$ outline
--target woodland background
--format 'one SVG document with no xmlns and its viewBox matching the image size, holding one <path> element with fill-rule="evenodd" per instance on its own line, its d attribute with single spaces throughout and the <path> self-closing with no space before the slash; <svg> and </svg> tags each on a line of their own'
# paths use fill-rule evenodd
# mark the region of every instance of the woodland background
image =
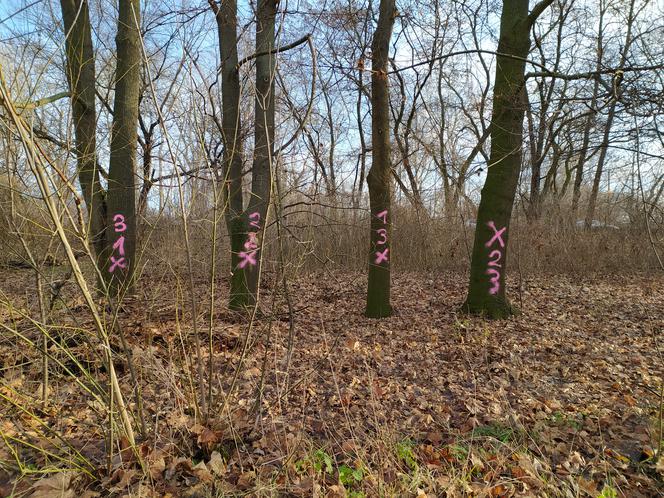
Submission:
<svg viewBox="0 0 664 498">
<path fill-rule="evenodd" d="M 0 496 L 662 496 L 663 486 L 664 166 L 664 4 L 653 0 L 580 0 L 346 1 L 118 0 L 10 0 L 0 7 Z"/>
</svg>

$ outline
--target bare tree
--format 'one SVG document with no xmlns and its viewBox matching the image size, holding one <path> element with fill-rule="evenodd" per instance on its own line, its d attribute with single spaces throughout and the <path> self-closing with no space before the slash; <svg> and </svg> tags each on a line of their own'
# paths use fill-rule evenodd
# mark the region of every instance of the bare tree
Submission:
<svg viewBox="0 0 664 498">
<path fill-rule="evenodd" d="M 226 221 L 231 247 L 231 273 L 229 307 L 236 310 L 242 309 L 251 302 L 245 271 L 244 259 L 240 254 L 247 254 L 244 245 L 246 241 L 247 228 L 242 191 L 243 143 L 242 145 L 240 103 L 241 91 L 238 67 L 237 26 L 237 0 L 222 1 L 218 4 L 215 0 L 208 0 L 215 15 L 219 41 L 221 64 L 222 117 L 221 132 L 223 148 L 223 182 L 222 187 L 227 204 Z"/>
<path fill-rule="evenodd" d="M 380 0 L 379 17 L 372 44 L 372 83 L 371 87 L 372 123 L 372 165 L 366 180 L 369 188 L 371 217 L 369 266 L 366 313 L 368 317 L 378 318 L 389 316 L 392 312 L 390 301 L 390 270 L 391 200 L 392 191 L 391 182 L 391 155 L 389 111 L 388 58 L 389 45 L 396 13 L 394 0 Z"/>
<path fill-rule="evenodd" d="M 116 41 L 117 45 L 117 59 L 110 158 L 108 173 L 108 187 L 106 193 L 100 186 L 100 172 L 97 164 L 95 96 L 96 92 L 95 62 L 88 5 L 87 0 L 60 0 L 65 29 L 67 54 L 67 70 L 77 143 L 79 179 L 88 211 L 91 236 L 101 274 L 113 293 L 126 288 L 132 283 L 135 260 L 136 238 L 135 172 L 141 67 L 140 0 L 120 0 Z"/>
<path fill-rule="evenodd" d="M 488 315 L 492 318 L 502 318 L 512 313 L 513 309 L 506 296 L 505 289 L 506 259 L 510 220 L 521 168 L 524 112 L 525 64 L 530 48 L 530 32 L 532 25 L 553 0 L 542 0 L 528 14 L 528 0 L 503 0 L 494 87 L 491 129 L 491 151 L 486 180 L 481 195 L 472 256 L 470 281 L 468 295 L 463 307 L 468 312 Z"/>
</svg>

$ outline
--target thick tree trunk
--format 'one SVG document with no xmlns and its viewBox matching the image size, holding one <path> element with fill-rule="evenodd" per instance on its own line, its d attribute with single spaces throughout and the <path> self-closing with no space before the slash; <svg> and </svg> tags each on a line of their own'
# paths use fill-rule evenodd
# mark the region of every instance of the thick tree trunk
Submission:
<svg viewBox="0 0 664 498">
<path fill-rule="evenodd" d="M 266 217 L 271 195 L 275 107 L 274 89 L 276 62 L 275 54 L 270 52 L 275 48 L 275 34 L 276 0 L 259 0 L 257 14 L 256 41 L 256 53 L 266 53 L 256 58 L 256 83 L 254 153 L 252 172 L 252 193 L 247 211 L 248 215 L 249 233 L 264 234 Z M 253 237 L 244 244 L 250 244 L 245 251 L 251 252 L 251 259 L 245 267 L 249 292 L 249 298 L 251 305 L 255 302 L 259 281 L 261 261 L 260 243 L 253 242 Z"/>
<path fill-rule="evenodd" d="M 469 290 L 463 309 L 471 313 L 484 314 L 491 318 L 503 318 L 514 312 L 506 296 L 505 282 L 509 227 L 522 159 L 524 104 L 523 100 L 525 63 L 530 47 L 529 31 L 533 21 L 550 2 L 546 0 L 536 6 L 532 15 L 528 16 L 528 0 L 504 0 L 501 18 L 499 43 L 497 56 L 491 129 L 491 149 L 486 181 L 481 193 L 472 257 Z"/>
<path fill-rule="evenodd" d="M 244 245 L 247 238 L 247 224 L 244 215 L 244 207 L 242 193 L 242 168 L 243 162 L 241 132 L 241 121 L 239 109 L 241 91 L 238 68 L 237 29 L 237 0 L 222 1 L 219 7 L 214 0 L 210 0 L 210 4 L 215 14 L 218 30 L 221 63 L 222 97 L 222 139 L 224 147 L 223 170 L 225 176 L 223 188 L 227 202 L 226 221 L 231 247 L 231 271 L 229 309 L 242 310 L 251 302 L 241 253 L 245 252 Z"/>
<path fill-rule="evenodd" d="M 119 0 L 118 28 L 116 37 L 117 57 L 113 121 L 111 133 L 111 143 L 108 184 L 107 211 L 107 242 L 110 247 L 107 265 L 103 270 L 111 274 L 110 289 L 112 294 L 131 287 L 135 265 L 136 231 L 136 203 L 135 170 L 142 57 L 140 34 L 140 0 Z"/>
<path fill-rule="evenodd" d="M 366 316 L 376 318 L 389 316 L 392 311 L 390 300 L 390 278 L 391 196 L 391 153 L 389 119 L 388 53 L 395 15 L 395 0 L 380 0 L 378 24 L 372 41 L 372 91 L 371 95 L 372 115 L 372 165 L 367 177 L 370 199 L 371 227 Z"/>
<path fill-rule="evenodd" d="M 67 66 L 66 70 L 71 97 L 72 113 L 76 139 L 78 176 L 89 219 L 89 231 L 92 245 L 100 268 L 104 267 L 106 240 L 106 206 L 105 193 L 100 184 L 100 175 L 97 167 L 96 144 L 95 73 L 95 62 L 87 0 L 60 0 L 65 32 L 67 36 L 65 41 Z"/>
</svg>

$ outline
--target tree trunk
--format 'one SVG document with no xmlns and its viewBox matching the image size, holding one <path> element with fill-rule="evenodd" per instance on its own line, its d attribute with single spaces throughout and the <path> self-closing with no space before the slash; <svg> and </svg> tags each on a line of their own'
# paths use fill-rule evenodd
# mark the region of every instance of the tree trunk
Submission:
<svg viewBox="0 0 664 498">
<path fill-rule="evenodd" d="M 371 223 L 369 265 L 366 313 L 366 317 L 379 318 L 391 315 L 392 310 L 390 302 L 390 275 L 391 197 L 391 155 L 389 117 L 388 59 L 389 45 L 395 18 L 395 0 L 380 0 L 379 19 L 372 43 L 372 91 L 371 95 L 372 115 L 372 164 L 367 178 L 370 200 Z"/>
<path fill-rule="evenodd" d="M 329 185 L 327 193 L 331 200 L 336 203 L 336 197 L 338 192 L 338 188 L 335 169 L 335 152 L 337 139 L 334 124 L 335 119 L 332 105 L 327 88 L 324 88 L 323 95 L 327 113 L 326 120 L 328 127 L 330 142 L 328 154 Z"/>
<path fill-rule="evenodd" d="M 112 294 L 132 284 L 136 240 L 135 191 L 135 164 L 139 103 L 140 70 L 142 61 L 139 24 L 140 16 L 140 0 L 120 0 L 117 38 L 117 58 L 115 94 L 107 194 L 101 189 L 96 153 L 95 62 L 87 0 L 60 0 L 66 38 L 67 73 L 71 95 L 72 109 L 76 137 L 79 180 L 88 212 L 92 242 L 101 274 Z"/>
<path fill-rule="evenodd" d="M 360 141 L 360 151 L 358 155 L 358 163 L 356 166 L 356 178 L 357 182 L 354 181 L 353 202 L 354 212 L 357 212 L 361 204 L 362 192 L 362 186 L 365 179 L 366 156 L 367 148 L 364 131 L 362 115 L 363 75 L 364 68 L 358 68 L 357 89 L 356 112 L 356 118 L 358 129 L 358 133 Z M 359 169 L 359 177 L 358 174 L 358 167 Z M 356 184 L 357 186 L 355 191 Z"/>
<path fill-rule="evenodd" d="M 529 31 L 535 19 L 552 2 L 544 0 L 535 6 L 532 14 L 528 16 L 528 0 L 504 0 L 501 18 L 498 54 L 496 64 L 491 131 L 491 148 L 486 180 L 481 195 L 471 265 L 469 290 L 463 309 L 471 313 L 484 314 L 491 318 L 503 318 L 515 312 L 506 297 L 505 286 L 506 262 L 510 220 L 518 181 L 522 158 L 524 107 L 525 63 L 530 47 Z"/>
<path fill-rule="evenodd" d="M 139 135 L 138 142 L 142 150 L 142 175 L 136 215 L 138 221 L 141 222 L 146 214 L 148 205 L 148 198 L 151 190 L 155 184 L 155 170 L 153 166 L 155 141 L 155 131 L 161 122 L 160 118 L 148 124 L 139 112 L 139 126 L 142 137 Z M 140 240 L 144 224 L 140 223 L 136 233 L 139 240 Z M 141 84 L 142 91 L 147 91 L 147 82 L 143 80 Z M 143 93 L 139 98 L 139 108 L 144 95 Z"/>
<path fill-rule="evenodd" d="M 418 214 L 426 212 L 422 199 L 416 176 L 410 161 L 411 150 L 409 136 L 411 134 L 413 122 L 416 111 L 417 101 L 427 80 L 432 73 L 433 61 L 429 65 L 429 71 L 422 82 L 417 82 L 412 105 L 407 117 L 406 114 L 405 104 L 407 100 L 405 82 L 402 76 L 398 72 L 394 74 L 399 82 L 400 95 L 398 112 L 393 112 L 394 120 L 393 133 L 405 172 L 410 184 L 410 190 L 404 188 L 404 193 Z M 395 170 L 395 179 L 400 175 Z M 400 131 L 403 127 L 403 133 Z"/>
<path fill-rule="evenodd" d="M 549 152 L 553 148 L 556 158 L 556 137 L 560 130 L 554 128 L 557 117 L 563 110 L 564 97 L 557 99 L 558 103 L 554 105 L 554 96 L 558 81 L 552 77 L 547 84 L 546 78 L 542 78 L 537 85 L 537 91 L 540 103 L 539 114 L 536 127 L 527 89 L 524 86 L 524 96 L 526 107 L 530 148 L 531 173 L 530 196 L 529 208 L 526 213 L 531 221 L 538 220 L 542 214 L 543 202 L 548 193 L 547 186 L 555 185 L 557 163 L 553 162 L 547 171 L 544 187 L 542 187 L 542 167 Z M 553 61 L 552 70 L 558 73 L 561 60 L 561 46 L 565 21 L 570 12 L 571 7 L 565 8 L 561 6 L 558 15 L 555 57 Z M 542 64 L 549 65 L 541 40 L 536 45 L 539 52 Z M 564 83 L 559 95 L 564 96 L 567 85 Z M 547 119 L 550 109 L 555 105 L 553 112 Z"/>
<path fill-rule="evenodd" d="M 242 253 L 246 254 L 244 247 L 247 237 L 247 225 L 244 215 L 244 207 L 242 193 L 242 168 L 243 162 L 241 132 L 241 122 L 239 108 L 241 91 L 238 68 L 237 29 L 237 0 L 224 0 L 219 7 L 214 0 L 210 0 L 210 4 L 215 14 L 218 30 L 221 63 L 222 97 L 222 139 L 224 147 L 224 179 L 223 190 L 227 201 L 226 222 L 231 248 L 231 271 L 229 309 L 238 310 L 245 308 L 251 301 L 248 289 Z"/>
<path fill-rule="evenodd" d="M 593 220 L 602 176 L 604 170 L 604 166 L 608 150 L 610 138 L 610 134 L 612 127 L 616 109 L 616 100 L 609 107 L 607 120 L 599 153 L 597 165 L 585 217 L 585 226 L 588 230 L 590 228 Z"/>
<path fill-rule="evenodd" d="M 89 231 L 93 248 L 99 268 L 104 268 L 104 253 L 106 246 L 106 207 L 105 192 L 101 186 L 96 153 L 95 62 L 87 0 L 60 0 L 66 38 L 65 42 L 66 52 L 66 70 L 71 97 L 72 114 L 75 128 L 78 177 L 89 218 Z"/>
<path fill-rule="evenodd" d="M 543 160 L 542 154 L 543 142 L 543 123 L 547 105 L 543 103 L 540 113 L 539 126 L 536 135 L 530 101 L 527 90 L 524 85 L 524 99 L 526 115 L 528 126 L 528 139 L 530 147 L 531 174 L 530 187 L 530 196 L 528 208 L 526 212 L 529 219 L 533 221 L 539 218 L 541 211 L 541 168 Z"/>
<path fill-rule="evenodd" d="M 586 120 L 584 126 L 583 139 L 581 148 L 575 170 L 575 175 L 572 199 L 572 223 L 576 223 L 579 202 L 581 194 L 581 186 L 583 182 L 583 171 L 588 154 L 588 150 L 590 142 L 590 133 L 595 117 L 595 109 L 599 84 L 596 80 L 594 87 L 594 90 L 591 105 L 592 110 Z"/>
<path fill-rule="evenodd" d="M 116 37 L 117 59 L 113 121 L 111 133 L 111 143 L 108 184 L 106 237 L 109 246 L 108 259 L 104 271 L 111 274 L 110 289 L 112 294 L 131 287 L 135 266 L 136 230 L 135 167 L 136 155 L 142 56 L 140 33 L 140 0 L 119 0 L 118 28 Z"/>
<path fill-rule="evenodd" d="M 249 232 L 257 234 L 245 243 L 246 250 L 252 256 L 245 267 L 250 303 L 255 303 L 259 280 L 261 260 L 260 244 L 253 239 L 265 231 L 265 220 L 270 200 L 272 185 L 272 172 L 275 106 L 274 89 L 276 56 L 272 51 L 275 45 L 276 0 L 259 0 L 257 14 L 256 41 L 256 52 L 265 54 L 256 58 L 256 83 L 254 153 L 252 171 L 252 192 L 248 209 Z"/>
</svg>

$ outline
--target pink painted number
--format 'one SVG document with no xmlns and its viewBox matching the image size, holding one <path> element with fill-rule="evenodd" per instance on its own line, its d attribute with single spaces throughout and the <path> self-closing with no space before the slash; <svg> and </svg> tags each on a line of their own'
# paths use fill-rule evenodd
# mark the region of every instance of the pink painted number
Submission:
<svg viewBox="0 0 664 498">
<path fill-rule="evenodd" d="M 491 277 L 489 282 L 493 285 L 489 290 L 489 294 L 495 295 L 499 291 L 500 287 L 500 282 L 499 284 L 500 276 L 500 272 L 492 268 L 488 268 L 486 272 Z"/>
<path fill-rule="evenodd" d="M 385 248 L 384 250 L 375 252 L 375 259 L 374 263 L 379 264 L 384 261 L 389 262 L 388 256 L 389 252 L 389 248 Z M 377 234 L 380 236 L 380 240 L 376 241 L 376 245 L 384 245 L 388 242 L 387 229 L 382 228 L 376 230 Z M 386 226 L 388 211 L 384 210 L 376 214 L 376 217 L 382 221 Z"/>
<path fill-rule="evenodd" d="M 502 255 L 500 251 L 498 250 L 493 250 L 489 255 L 489 259 L 488 266 L 490 266 L 501 267 L 501 265 L 497 262 L 501 260 Z M 496 258 L 492 260 L 491 258 L 495 258 L 494 257 Z"/>
<path fill-rule="evenodd" d="M 258 232 L 249 232 L 247 241 L 243 244 L 246 251 L 239 252 L 238 255 L 241 261 L 238 264 L 238 268 L 243 269 L 248 265 L 255 266 L 257 262 L 256 259 L 256 255 L 258 247 L 257 240 Z M 258 230 L 260 230 L 260 213 L 254 212 L 249 215 L 249 226 Z"/>
<path fill-rule="evenodd" d="M 499 263 L 503 255 L 500 249 L 493 249 L 488 256 L 488 268 L 485 273 L 490 277 L 489 281 L 491 285 L 489 289 L 489 294 L 494 295 L 498 293 L 500 289 L 500 284 L 501 272 L 496 268 L 500 268 L 503 266 Z M 494 222 L 491 221 L 486 224 L 493 232 L 490 240 L 484 244 L 486 248 L 491 248 L 496 242 L 500 248 L 505 248 L 505 243 L 503 239 L 507 226 L 497 230 Z"/>
<path fill-rule="evenodd" d="M 378 241 L 377 244 L 380 245 L 384 245 L 387 241 L 387 230 L 385 229 L 378 229 L 377 232 L 382 238 L 382 240 Z"/>
<path fill-rule="evenodd" d="M 125 249 L 124 245 L 125 241 L 125 237 L 121 234 L 118 239 L 114 243 L 112 247 L 115 252 L 116 250 L 120 257 L 118 258 L 112 255 L 110 259 L 109 273 L 113 273 L 116 268 L 126 269 L 127 265 L 127 262 L 125 258 Z M 115 233 L 122 233 L 127 230 L 127 226 L 125 222 L 125 217 L 121 214 L 116 214 L 113 216 L 114 228 Z"/>
<path fill-rule="evenodd" d="M 125 255 L 124 245 L 125 237 L 121 235 L 113 245 L 113 249 L 118 251 L 121 257 Z"/>
<path fill-rule="evenodd" d="M 121 214 L 117 214 L 113 216 L 114 226 L 114 231 L 117 232 L 124 232 L 127 228 L 124 216 Z"/>
</svg>

